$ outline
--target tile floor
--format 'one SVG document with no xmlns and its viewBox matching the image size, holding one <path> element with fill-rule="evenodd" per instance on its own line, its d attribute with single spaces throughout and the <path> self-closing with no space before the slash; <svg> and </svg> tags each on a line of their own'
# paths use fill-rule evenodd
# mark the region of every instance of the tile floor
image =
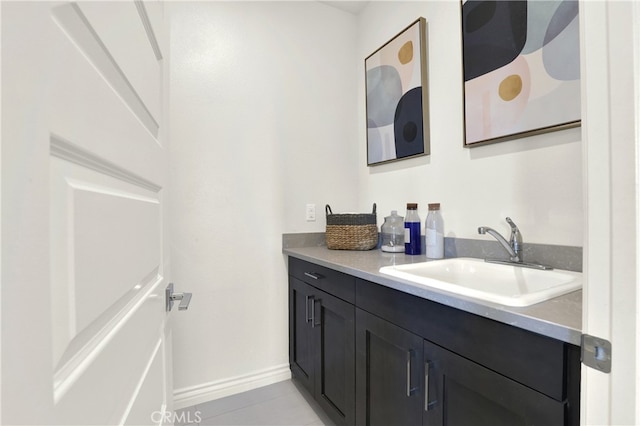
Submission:
<svg viewBox="0 0 640 426">
<path fill-rule="evenodd" d="M 314 401 L 291 380 L 281 382 L 239 394 L 200 404 L 182 410 L 178 410 L 177 415 L 182 422 L 176 422 L 176 425 L 242 425 L 261 426 L 266 425 L 317 426 L 334 424 L 322 411 Z"/>
</svg>

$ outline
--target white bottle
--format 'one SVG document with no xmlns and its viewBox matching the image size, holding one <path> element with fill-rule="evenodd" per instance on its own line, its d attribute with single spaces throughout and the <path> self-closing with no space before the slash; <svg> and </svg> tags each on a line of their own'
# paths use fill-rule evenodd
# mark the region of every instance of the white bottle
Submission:
<svg viewBox="0 0 640 426">
<path fill-rule="evenodd" d="M 428 213 L 425 225 L 426 233 L 425 231 L 426 247 L 426 257 L 432 259 L 442 259 L 444 256 L 444 228 L 443 219 L 440 213 L 440 204 L 438 203 L 428 204 Z"/>
</svg>

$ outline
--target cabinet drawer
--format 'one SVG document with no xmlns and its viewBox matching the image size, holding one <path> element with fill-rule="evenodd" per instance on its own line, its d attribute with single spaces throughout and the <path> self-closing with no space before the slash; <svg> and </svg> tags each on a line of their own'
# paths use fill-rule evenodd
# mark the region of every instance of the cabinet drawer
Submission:
<svg viewBox="0 0 640 426">
<path fill-rule="evenodd" d="M 310 285 L 348 302 L 354 305 L 355 299 L 355 277 L 315 264 L 291 257 L 289 257 L 289 274 L 294 277 Z"/>
<path fill-rule="evenodd" d="M 423 337 L 451 351 L 549 396 L 558 401 L 564 400 L 570 391 L 565 385 L 567 376 L 571 373 L 573 364 L 579 365 L 579 350 L 571 345 L 515 327 L 482 317 L 363 280 L 357 279 L 356 283 L 357 303 L 358 307 Z"/>
</svg>

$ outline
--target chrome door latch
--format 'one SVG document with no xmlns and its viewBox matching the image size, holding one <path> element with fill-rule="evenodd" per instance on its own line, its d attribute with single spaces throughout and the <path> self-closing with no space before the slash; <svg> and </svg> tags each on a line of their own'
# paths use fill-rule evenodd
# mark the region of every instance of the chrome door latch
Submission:
<svg viewBox="0 0 640 426">
<path fill-rule="evenodd" d="M 174 284 L 170 283 L 165 289 L 166 311 L 169 312 L 172 310 L 174 302 L 178 299 L 180 302 L 178 308 L 180 310 L 187 310 L 189 306 L 192 295 L 192 293 L 174 293 Z"/>
<path fill-rule="evenodd" d="M 587 366 L 606 373 L 611 373 L 611 363 L 612 347 L 611 343 L 607 340 L 595 337 L 584 333 L 581 340 L 581 362 Z"/>
</svg>

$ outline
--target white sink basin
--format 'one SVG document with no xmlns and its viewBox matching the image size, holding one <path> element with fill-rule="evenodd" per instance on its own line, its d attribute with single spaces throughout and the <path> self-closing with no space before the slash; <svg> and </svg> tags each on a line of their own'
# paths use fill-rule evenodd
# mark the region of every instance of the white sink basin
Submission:
<svg viewBox="0 0 640 426">
<path fill-rule="evenodd" d="M 453 258 L 441 260 L 402 265 L 388 266 L 380 268 L 381 273 L 400 278 L 424 286 L 509 306 L 519 307 L 532 305 L 582 288 L 582 273 L 560 270 L 539 270 L 507 265 L 487 263 L 480 259 L 466 258 Z"/>
</svg>

